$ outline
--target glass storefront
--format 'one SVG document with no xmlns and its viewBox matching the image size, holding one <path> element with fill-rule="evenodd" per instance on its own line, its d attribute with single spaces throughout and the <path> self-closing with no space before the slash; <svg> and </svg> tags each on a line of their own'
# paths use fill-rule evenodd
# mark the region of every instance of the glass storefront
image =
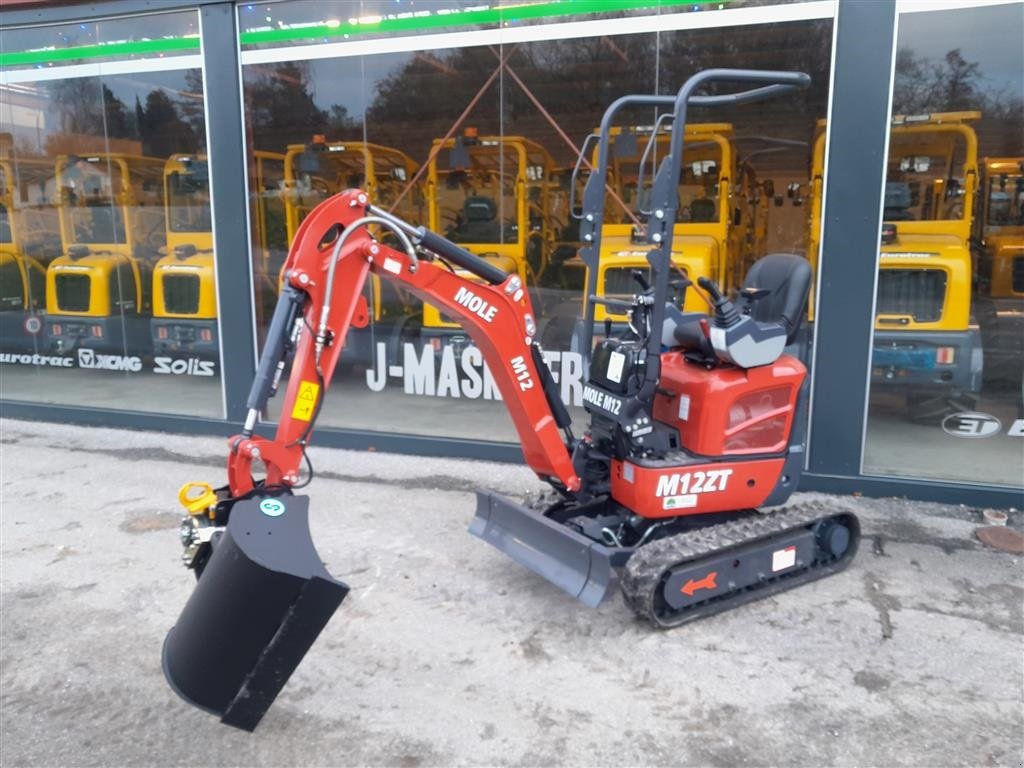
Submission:
<svg viewBox="0 0 1024 768">
<path fill-rule="evenodd" d="M 249 340 L 221 338 L 221 317 L 251 315 L 259 347 L 278 298 L 281 268 L 302 221 L 317 204 L 347 188 L 362 187 L 379 207 L 443 235 L 525 281 L 548 364 L 574 422 L 583 426 L 583 329 L 588 271 L 579 254 L 581 197 L 594 155 L 592 137 L 608 104 L 626 94 L 674 94 L 689 76 L 711 66 L 804 71 L 812 78 L 807 90 L 746 106 L 689 109 L 672 260 L 678 276 L 710 278 L 734 292 L 759 256 L 785 251 L 825 265 L 823 211 L 828 147 L 833 30 L 839 5 L 825 0 L 350 0 L 235 3 L 248 193 L 250 275 L 241 252 L 223 255 L 252 305 L 222 307 L 217 287 L 204 77 L 228 77 L 228 71 L 204 72 L 199 10 L 149 12 L 143 4 L 125 3 L 124 17 L 0 27 L 0 398 L 8 402 L 224 419 L 226 402 L 244 401 L 242 374 L 222 382 L 222 343 L 237 362 L 249 354 Z M 1024 135 L 1024 7 L 1018 2 L 936 3 L 900 0 L 870 377 L 861 471 L 865 478 L 905 478 L 1019 488 L 1024 464 Z M 482 354 L 456 322 L 389 279 L 371 277 L 364 288 L 370 323 L 352 331 L 319 420 L 320 427 L 496 442 L 495 452 L 519 442 Z M 647 271 L 643 238 L 656 163 L 664 156 L 670 121 L 656 109 L 623 110 L 615 124 L 595 292 L 609 299 L 629 297 Z M 811 366 L 817 298 L 812 294 L 799 351 Z M 625 318 L 596 305 L 596 336 L 622 329 Z M 687 310 L 707 311 L 700 291 L 677 289 L 672 300 Z"/>
<path fill-rule="evenodd" d="M 813 78 L 810 89 L 772 101 L 726 109 L 692 108 L 680 184 L 675 267 L 693 280 L 703 275 L 736 289 L 754 259 L 769 252 L 807 253 L 812 224 L 810 152 L 828 107 L 832 34 L 831 6 L 828 17 L 772 22 L 764 4 L 733 4 L 721 13 L 715 3 L 540 3 L 502 6 L 486 13 L 473 3 L 433 4 L 418 14 L 390 14 L 392 3 L 350 4 L 360 15 L 341 13 L 336 4 L 291 2 L 238 6 L 253 217 L 252 246 L 260 328 L 265 328 L 277 290 L 276 275 L 298 224 L 313 206 L 332 194 L 356 185 L 399 216 L 445 235 L 507 271 L 518 273 L 528 286 L 547 360 L 575 422 L 584 423 L 581 341 L 586 269 L 579 256 L 578 210 L 584 177 L 572 178 L 577 156 L 610 103 L 624 94 L 674 94 L 689 76 L 709 66 L 805 71 Z M 366 329 L 354 330 L 320 417 L 321 425 L 471 439 L 517 440 L 481 353 L 450 319 L 388 281 L 372 278 L 365 289 L 372 320 Z M 666 122 L 650 109 L 624 112 L 615 131 L 614 157 L 597 292 L 612 297 L 631 294 L 637 286 L 631 272 L 648 267 L 634 230 L 643 224 L 653 164 L 666 150 Z M 260 167 L 260 157 L 284 164 L 276 191 Z M 707 309 L 697 291 L 676 297 L 689 309 Z M 598 330 L 624 322 L 598 308 Z M 735 13 L 742 6 L 762 6 L 752 15 Z M 693 21 L 697 18 L 720 20 L 710 28 Z"/>
<path fill-rule="evenodd" d="M 1013 4 L 900 14 L 879 265 L 870 400 L 864 456 L 864 473 L 1020 486 L 1024 464 L 1024 352 L 1024 80 L 1024 48 L 1024 6 Z"/>
<path fill-rule="evenodd" d="M 219 417 L 223 415 L 204 97 L 198 12 L 181 12 L 2 30 L 4 64 L 0 81 L 0 351 L 3 397 L 31 402 Z"/>
</svg>

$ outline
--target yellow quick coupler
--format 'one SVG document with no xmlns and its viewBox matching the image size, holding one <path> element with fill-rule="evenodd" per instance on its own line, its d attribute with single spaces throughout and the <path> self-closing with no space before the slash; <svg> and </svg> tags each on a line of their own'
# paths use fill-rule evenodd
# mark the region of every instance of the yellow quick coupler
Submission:
<svg viewBox="0 0 1024 768">
<path fill-rule="evenodd" d="M 182 486 L 178 494 L 179 503 L 186 509 L 189 515 L 208 514 L 208 510 L 217 503 L 218 497 L 210 484 L 203 482 L 189 482 Z"/>
</svg>

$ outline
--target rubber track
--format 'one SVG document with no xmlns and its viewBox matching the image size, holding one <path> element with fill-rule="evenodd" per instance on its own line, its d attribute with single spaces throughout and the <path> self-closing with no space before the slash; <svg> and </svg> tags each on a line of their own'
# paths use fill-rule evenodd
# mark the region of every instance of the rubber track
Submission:
<svg viewBox="0 0 1024 768">
<path fill-rule="evenodd" d="M 816 565 L 764 582 L 760 585 L 693 605 L 668 618 L 656 614 L 655 599 L 667 572 L 678 565 L 692 561 L 808 525 L 819 520 L 839 515 L 854 515 L 846 509 L 830 509 L 820 502 L 808 502 L 765 514 L 756 513 L 734 520 L 663 538 L 641 547 L 632 555 L 623 571 L 620 584 L 625 602 L 636 614 L 656 627 L 665 629 L 727 610 L 735 606 L 781 590 L 778 585 L 791 578 L 799 584 L 844 568 L 856 551 L 856 537 L 851 539 L 850 549 L 831 568 L 826 565 Z M 824 571 L 819 575 L 813 574 L 815 570 Z"/>
</svg>

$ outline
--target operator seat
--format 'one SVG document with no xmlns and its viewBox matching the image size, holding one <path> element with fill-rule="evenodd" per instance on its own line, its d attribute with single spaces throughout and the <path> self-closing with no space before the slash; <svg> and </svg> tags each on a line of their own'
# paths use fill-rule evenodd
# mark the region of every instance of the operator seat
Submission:
<svg viewBox="0 0 1024 768">
<path fill-rule="evenodd" d="M 912 198 L 909 184 L 905 182 L 886 182 L 884 197 L 884 203 L 883 220 L 888 222 L 913 220 L 914 216 L 910 210 L 912 203 Z"/>
<path fill-rule="evenodd" d="M 768 254 L 756 261 L 749 271 L 744 281 L 742 292 L 752 290 L 767 290 L 768 294 L 753 302 L 749 313 L 752 318 L 761 322 L 778 322 L 787 329 L 787 344 L 792 343 L 804 319 L 811 283 L 811 266 L 804 257 L 784 253 Z"/>
<path fill-rule="evenodd" d="M 471 196 L 466 198 L 463 207 L 463 222 L 455 232 L 455 242 L 470 243 L 495 243 L 500 242 L 500 228 L 497 219 L 497 207 L 495 202 L 492 198 L 484 196 Z"/>
<path fill-rule="evenodd" d="M 793 344 L 804 318 L 811 282 L 811 267 L 805 258 L 790 254 L 778 253 L 767 255 L 756 261 L 747 274 L 737 303 L 741 312 L 759 323 L 777 324 L 786 330 L 786 345 Z M 699 312 L 683 312 L 676 307 L 667 304 L 661 342 L 664 346 L 698 350 L 705 344 L 700 322 L 702 318 L 709 322 L 708 316 Z"/>
</svg>

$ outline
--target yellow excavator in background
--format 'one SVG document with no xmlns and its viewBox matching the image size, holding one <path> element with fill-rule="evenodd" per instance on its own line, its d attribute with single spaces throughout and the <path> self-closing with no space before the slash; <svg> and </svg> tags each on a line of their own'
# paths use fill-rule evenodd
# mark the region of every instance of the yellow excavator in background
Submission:
<svg viewBox="0 0 1024 768">
<path fill-rule="evenodd" d="M 154 266 L 152 338 L 154 355 L 185 353 L 206 358 L 217 358 L 219 354 L 216 282 L 208 165 L 205 155 L 175 155 L 167 160 L 164 170 L 164 188 L 167 216 L 166 253 Z M 270 239 L 275 228 L 280 229 L 278 252 L 285 253 L 288 245 L 283 239 L 284 217 L 282 205 L 276 222 L 270 222 L 274 200 L 281 198 L 281 188 L 272 180 L 275 164 L 280 178 L 285 155 L 257 150 L 254 154 L 253 227 L 257 237 L 253 247 L 253 274 L 260 293 L 270 290 L 271 300 L 276 298 L 277 277 L 270 278 L 273 244 Z"/>
<path fill-rule="evenodd" d="M 950 413 L 973 410 L 983 379 L 983 346 L 972 303 L 972 259 L 970 242 L 979 181 L 977 136 L 970 124 L 980 119 L 980 111 L 894 117 L 891 129 L 881 242 L 871 380 L 876 387 L 897 386 L 905 395 L 910 420 L 937 425 Z"/>
<path fill-rule="evenodd" d="M 151 348 L 151 290 L 152 270 L 166 241 L 163 181 L 165 160 L 117 153 L 87 156 L 59 155 L 56 161 L 59 219 L 64 254 L 50 262 L 46 276 L 46 338 L 51 349 L 61 352 L 82 348 L 130 356 L 146 354 Z"/>
<path fill-rule="evenodd" d="M 555 245 L 557 223 L 552 215 L 552 185 L 554 161 L 546 149 L 532 140 L 516 135 L 480 136 L 474 128 L 467 128 L 462 136 L 433 142 L 427 185 L 428 229 L 444 233 L 447 238 L 502 270 L 519 275 L 522 285 L 537 288 L 547 271 Z M 418 337 L 438 351 L 449 344 L 459 351 L 471 343 L 462 328 L 432 305 L 424 304 Z M 405 329 L 405 338 L 412 338 L 413 323 Z"/>
<path fill-rule="evenodd" d="M 975 244 L 977 255 L 976 311 L 981 329 L 985 353 L 985 382 L 1001 386 L 1010 385 L 1016 387 L 1024 402 L 1021 361 L 1024 356 L 1024 157 L 984 158 L 981 163 L 980 199 L 981 211 L 975 219 Z"/>
<path fill-rule="evenodd" d="M 724 123 L 688 124 L 684 139 L 686 166 L 679 171 L 678 206 L 671 260 L 678 279 L 670 281 L 669 301 L 678 306 L 685 292 L 684 311 L 708 312 L 708 305 L 696 290 L 683 291 L 682 277 L 694 282 L 702 276 L 730 289 L 740 283 L 742 265 L 762 254 L 745 254 L 750 247 L 764 246 L 764 237 L 757 237 L 751 213 L 756 199 L 750 198 L 755 180 L 746 176 L 750 169 L 739 169 L 732 125 Z M 606 197 L 595 297 L 622 301 L 635 291 L 634 271 L 649 272 L 646 248 L 642 244 L 639 224 L 659 212 L 647 210 L 652 169 L 667 154 L 671 128 L 662 125 L 655 134 L 652 125 L 623 128 L 613 126 L 609 181 L 616 195 Z M 545 348 L 578 350 L 582 331 L 580 299 L 575 297 L 556 309 L 544 329 Z M 624 327 L 626 318 L 599 301 L 595 303 L 596 340 L 608 325 L 615 332 Z M 579 256 L 566 261 L 564 267 L 585 273 L 586 268 Z"/>
<path fill-rule="evenodd" d="M 404 153 L 391 147 L 360 141 L 327 141 L 324 135 L 315 135 L 310 143 L 288 145 L 284 163 L 285 210 L 288 244 L 292 243 L 301 224 L 310 211 L 329 197 L 348 188 L 362 188 L 400 215 L 416 222 L 424 218 L 424 201 L 418 185 L 403 194 L 421 166 Z M 365 328 L 354 328 L 342 359 L 343 364 L 372 365 L 376 341 L 382 341 L 392 346 L 396 330 L 412 311 L 409 296 L 374 276 L 367 284 L 366 295 L 370 320 Z M 391 232 L 379 232 L 384 242 L 391 242 Z"/>
<path fill-rule="evenodd" d="M 54 172 L 52 162 L 42 158 L 16 158 L 6 154 L 0 160 L 0 352 L 37 352 L 43 347 L 42 326 L 42 311 L 45 306 L 45 266 L 60 254 L 61 247 L 57 212 L 51 202 L 54 191 Z"/>
<path fill-rule="evenodd" d="M 181 352 L 211 357 L 218 356 L 217 304 L 209 176 L 206 155 L 174 155 L 165 162 L 163 179 L 166 210 L 166 254 L 156 264 L 153 271 L 153 316 L 151 325 L 153 349 L 155 355 Z"/>
</svg>

